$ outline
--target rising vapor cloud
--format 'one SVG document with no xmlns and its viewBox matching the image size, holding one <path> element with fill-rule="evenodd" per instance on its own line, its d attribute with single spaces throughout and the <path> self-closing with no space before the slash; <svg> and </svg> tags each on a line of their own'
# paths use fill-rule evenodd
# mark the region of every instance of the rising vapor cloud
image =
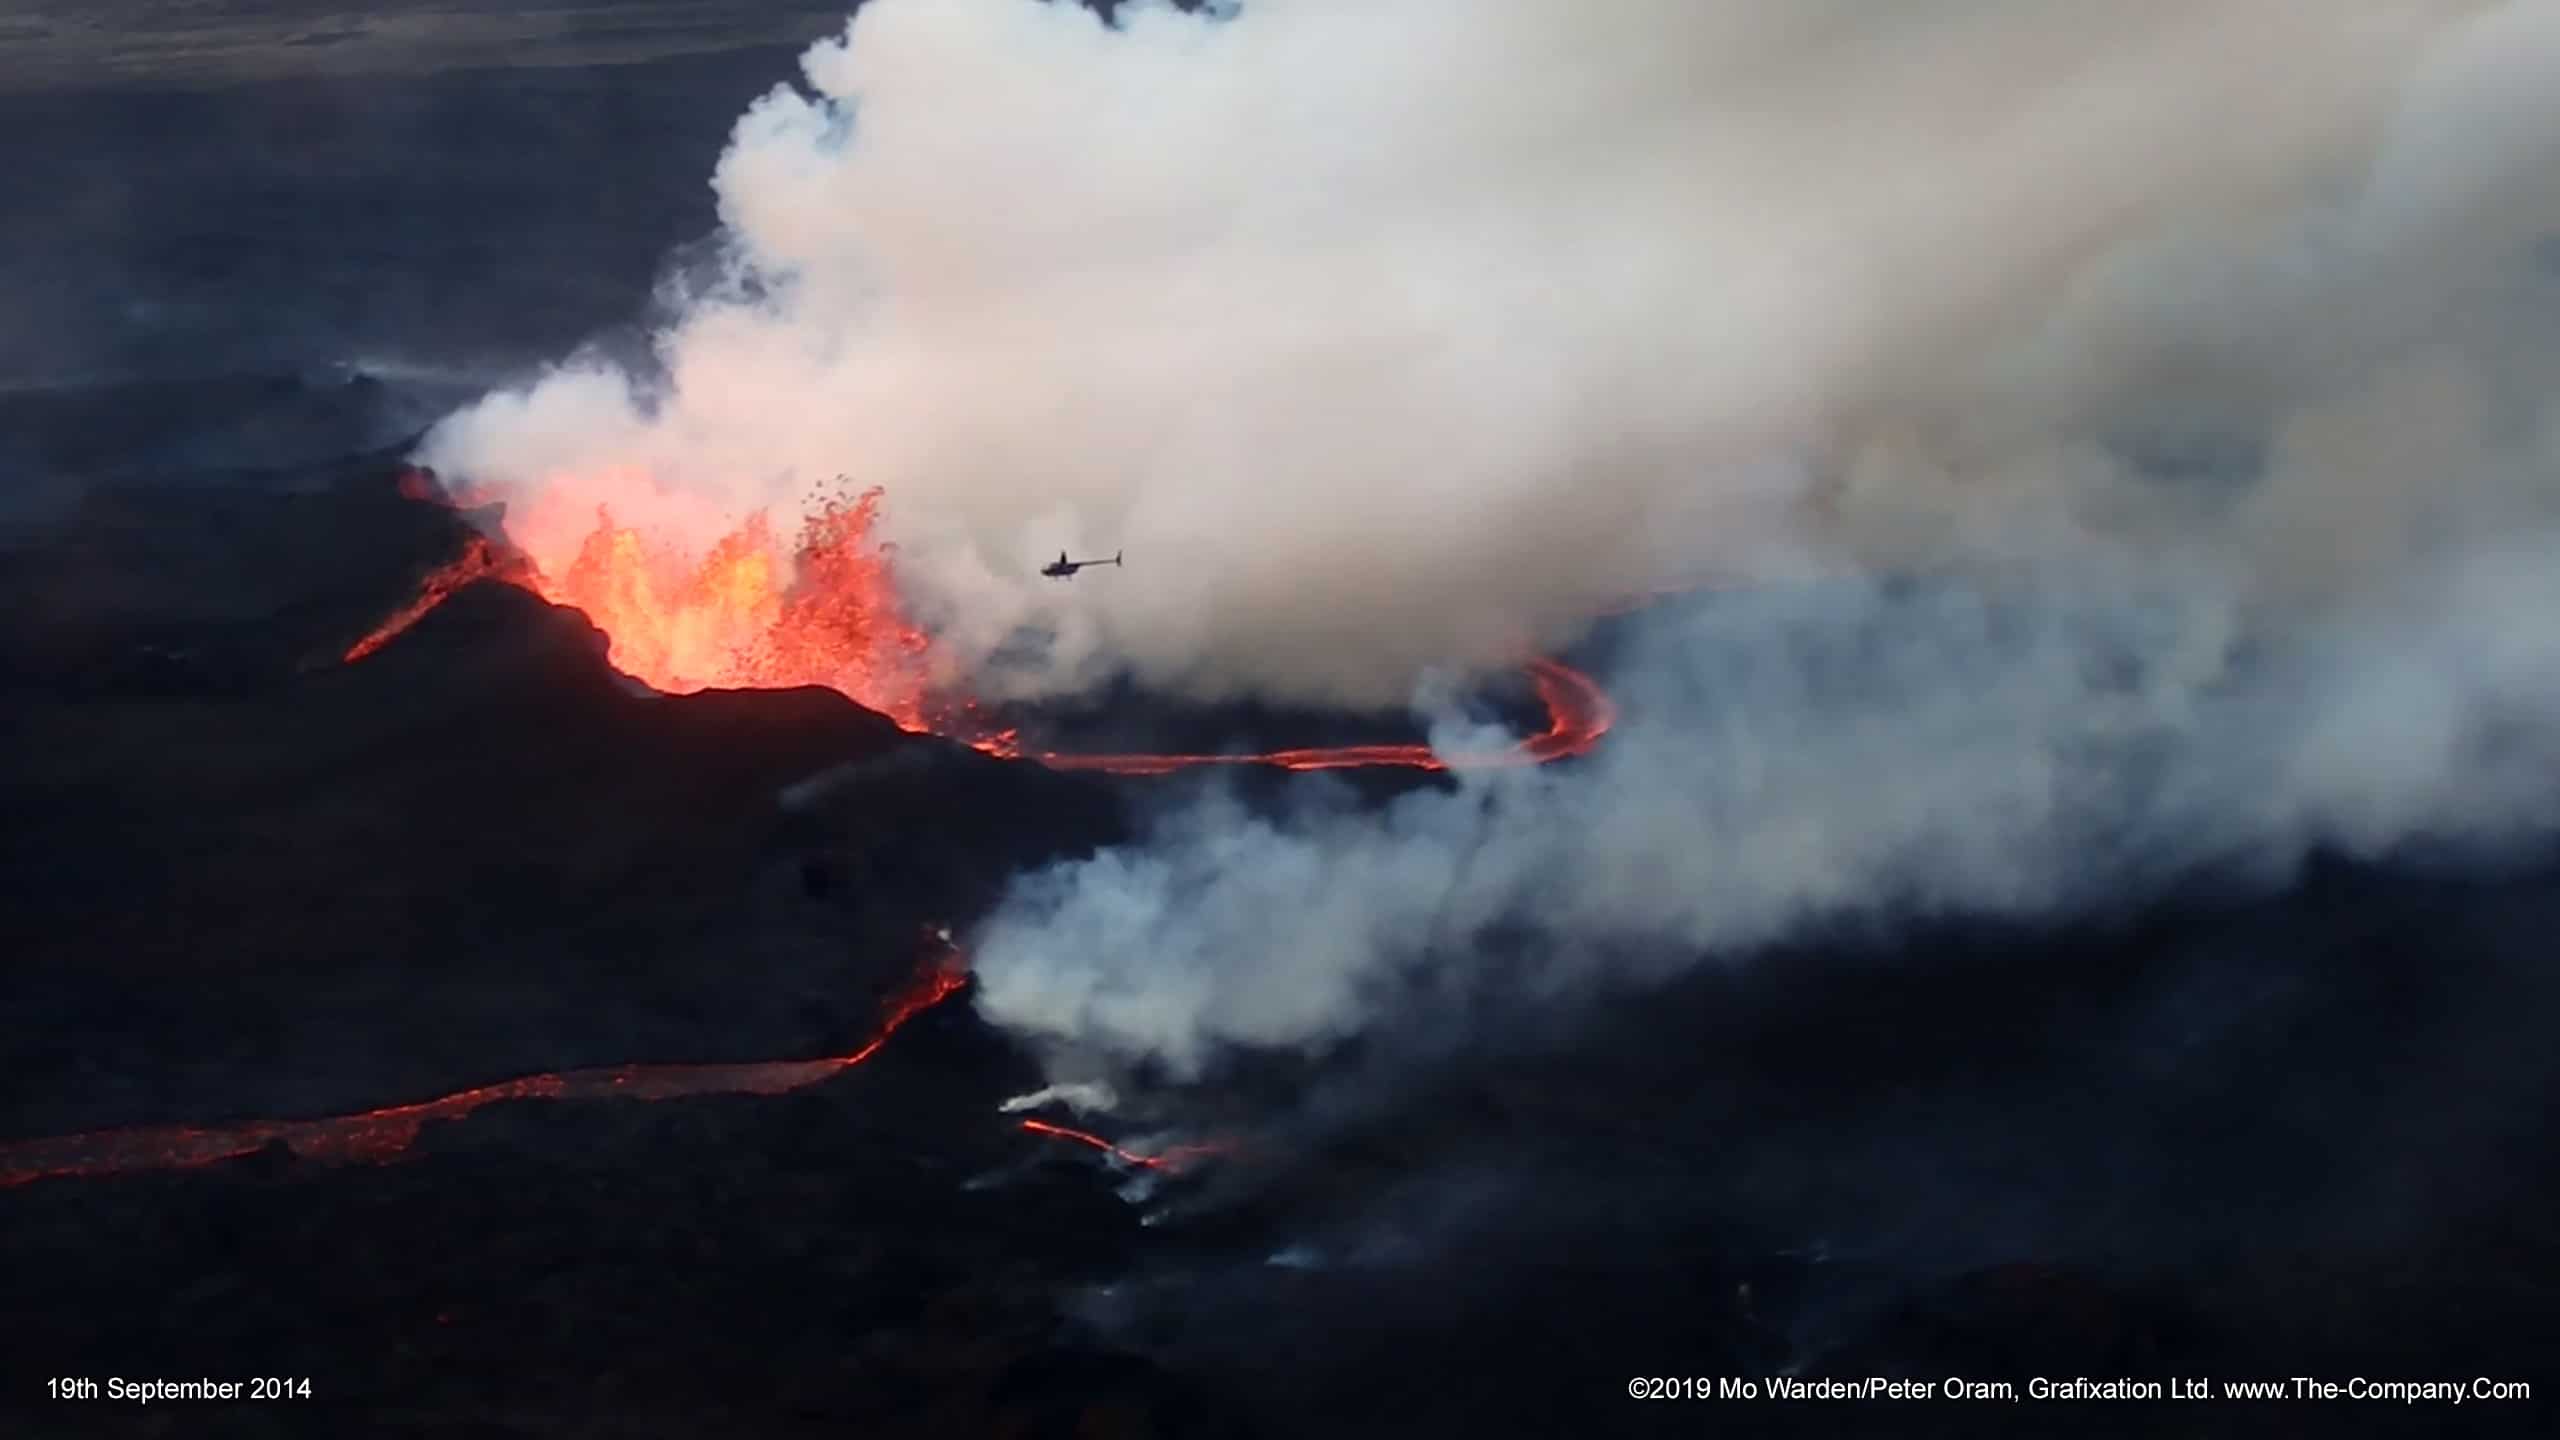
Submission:
<svg viewBox="0 0 2560 1440">
<path fill-rule="evenodd" d="M 742 119 L 716 177 L 728 264 L 679 288 L 648 368 L 580 359 L 439 426 L 424 458 L 510 496 L 516 536 L 556 562 L 610 496 L 620 517 L 700 539 L 839 472 L 886 487 L 905 580 L 973 684 L 1010 693 L 1068 690 L 1120 669 L 1171 693 L 1398 702 L 1424 673 L 1566 640 L 1610 597 L 1704 576 L 1739 589 L 1648 622 L 1613 674 L 1628 719 L 1603 758 L 1572 772 L 1487 777 L 1374 814 L 1205 808 L 1169 818 L 1153 842 L 1025 879 L 977 943 L 987 1012 L 1070 1045 L 1200 1066 L 1225 1045 L 1323 1045 L 1391 1006 L 1470 985 L 1464 936 L 1527 918 L 1563 942 L 1505 986 L 1575 985 L 1865 911 L 2043 908 L 2215 862 L 2282 868 L 2310 844 L 2497 843 L 2540 827 L 2560 664 L 2549 628 L 2555 458 L 2552 223 L 2560 218 L 2560 8 L 2547 0 L 1927 1 L 1884 7 L 1847 0 L 1256 0 L 1220 17 L 1125 5 L 1114 29 L 1077 7 L 1010 0 L 877 0 Z M 1108 585 L 1044 586 L 1040 557 L 1099 546 L 1131 557 Z"/>
</svg>

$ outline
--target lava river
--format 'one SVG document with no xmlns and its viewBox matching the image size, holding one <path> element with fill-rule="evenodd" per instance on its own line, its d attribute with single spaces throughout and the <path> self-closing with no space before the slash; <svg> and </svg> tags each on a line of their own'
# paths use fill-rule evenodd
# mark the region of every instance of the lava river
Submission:
<svg viewBox="0 0 2560 1440">
<path fill-rule="evenodd" d="M 143 1126 L 0 1144 L 0 1188 L 46 1178 L 88 1177 L 198 1166 L 247 1155 L 279 1143 L 299 1158 L 335 1162 L 386 1162 L 402 1156 L 429 1122 L 459 1120 L 490 1104 L 519 1100 L 661 1100 L 717 1094 L 777 1095 L 803 1088 L 858 1066 L 875 1055 L 899 1027 L 962 989 L 967 979 L 955 956 L 934 959 L 889 1002 L 871 1039 L 850 1054 L 806 1060 L 707 1064 L 637 1064 L 541 1073 L 464 1090 L 428 1100 L 331 1117 L 200 1126 Z"/>
</svg>

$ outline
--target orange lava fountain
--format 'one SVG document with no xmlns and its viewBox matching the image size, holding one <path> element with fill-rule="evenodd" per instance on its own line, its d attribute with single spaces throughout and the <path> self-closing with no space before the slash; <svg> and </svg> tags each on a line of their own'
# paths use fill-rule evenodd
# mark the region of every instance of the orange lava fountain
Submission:
<svg viewBox="0 0 2560 1440">
<path fill-rule="evenodd" d="M 958 992 L 967 981 L 954 959 L 946 957 L 929 963 L 886 1007 L 871 1040 L 849 1054 L 808 1060 L 705 1064 L 636 1064 L 535 1074 L 399 1106 L 315 1119 L 254 1121 L 206 1127 L 151 1125 L 0 1144 L 0 1188 L 42 1179 L 90 1177 L 201 1166 L 243 1156 L 280 1142 L 301 1159 L 338 1163 L 387 1163 L 404 1155 L 428 1122 L 460 1119 L 490 1104 L 518 1100 L 663 1100 L 715 1094 L 777 1095 L 815 1084 L 866 1062 L 908 1021 Z"/>
<path fill-rule="evenodd" d="M 344 662 L 360 661 L 402 633 L 454 592 L 479 579 L 501 579 L 584 614 L 609 641 L 608 662 L 664 694 L 687 694 L 709 689 L 831 688 L 915 731 L 925 729 L 926 635 L 905 615 L 889 570 L 889 548 L 871 540 L 882 494 L 875 490 L 829 501 L 810 514 L 787 554 L 762 511 L 751 515 L 697 558 L 615 520 L 604 507 L 573 559 L 555 576 L 513 549 L 477 536 L 460 557 L 426 576 L 416 597 L 345 651 Z M 433 483 L 414 471 L 401 484 L 404 495 L 431 493 Z"/>
</svg>

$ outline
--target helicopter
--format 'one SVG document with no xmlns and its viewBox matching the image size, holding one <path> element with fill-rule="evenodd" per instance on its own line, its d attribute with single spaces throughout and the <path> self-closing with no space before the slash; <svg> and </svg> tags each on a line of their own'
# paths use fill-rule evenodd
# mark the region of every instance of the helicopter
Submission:
<svg viewBox="0 0 2560 1440">
<path fill-rule="evenodd" d="M 1056 561 L 1044 566 L 1041 572 L 1044 576 L 1055 578 L 1069 578 L 1082 568 L 1103 565 L 1122 567 L 1122 554 L 1117 552 L 1107 560 L 1096 559 L 1092 560 L 1071 561 L 1063 549 Z"/>
</svg>

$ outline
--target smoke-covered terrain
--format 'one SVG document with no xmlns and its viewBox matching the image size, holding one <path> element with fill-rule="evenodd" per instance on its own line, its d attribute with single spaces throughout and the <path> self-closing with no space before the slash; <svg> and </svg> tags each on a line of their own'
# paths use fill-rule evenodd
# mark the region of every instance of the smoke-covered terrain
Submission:
<svg viewBox="0 0 2560 1440">
<path fill-rule="evenodd" d="M 2269 1433 L 2538 1426 L 2544 1404 L 1810 1405 L 1628 1400 L 1630 1376 L 2551 1380 L 2560 1172 L 2551 1143 L 2560 614 L 2560 7 L 2547 0 L 2056 0 L 1253 0 L 1226 6 L 891 0 L 841 7 L 692 4 L 34 7 L 0 24 L 0 610 L 8 827 L 0 925 L 0 1385 L 31 1433 L 178 1433 L 198 1412 L 54 1401 L 48 1376 L 307 1373 L 322 1401 L 218 1416 L 280 1433 L 555 1434 Z M 612 516 L 697 553 L 834 477 L 885 490 L 880 531 L 938 687 L 1068 749 L 1186 753 L 1414 741 L 1484 755 L 1535 722 L 1509 669 L 1548 654 L 1606 688 L 1616 722 L 1588 753 L 1511 769 L 1066 775 L 910 732 L 825 689 L 653 695 L 609 667 L 602 625 L 505 583 L 470 584 L 359 664 L 349 649 L 485 532 L 556 576 Z M 241 1127 L 399 1108 L 541 1075 L 362 1164 Z M 945 924 L 970 958 L 970 988 L 866 1046 Z M 650 1103 L 563 1097 L 615 1066 L 678 1092 Z M 775 1094 L 777 1063 L 859 1054 L 838 1076 Z M 1128 563 L 1060 582 L 1037 572 L 1060 548 Z"/>
</svg>

